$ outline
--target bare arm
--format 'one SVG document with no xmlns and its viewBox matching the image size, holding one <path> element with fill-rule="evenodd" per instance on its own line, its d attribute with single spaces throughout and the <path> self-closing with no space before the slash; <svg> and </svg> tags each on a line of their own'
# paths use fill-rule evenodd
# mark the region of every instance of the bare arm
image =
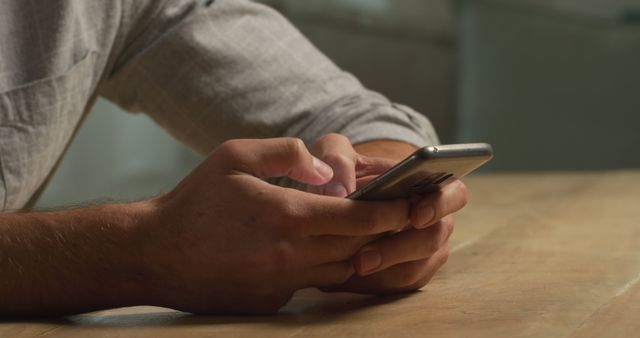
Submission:
<svg viewBox="0 0 640 338">
<path fill-rule="evenodd" d="M 408 203 L 404 201 L 376 202 L 359 202 L 346 199 L 316 195 L 270 185 L 263 178 L 285 176 L 313 186 L 325 184 L 333 175 L 331 168 L 311 156 L 300 139 L 285 138 L 264 140 L 234 140 L 221 145 L 171 192 L 148 201 L 59 212 L 0 214 L 0 315 L 60 315 L 114 307 L 148 304 L 201 313 L 271 313 L 278 310 L 296 290 L 309 287 L 330 287 L 342 284 L 353 275 L 354 269 L 349 259 L 374 235 L 403 228 L 408 216 Z"/>
<path fill-rule="evenodd" d="M 142 297 L 141 292 L 144 288 L 145 273 L 139 246 L 143 239 L 134 229 L 146 207 L 145 203 L 107 205 L 68 211 L 33 213 L 0 213 L 0 315 L 54 314 L 82 312 L 91 310 L 137 304 Z"/>
</svg>

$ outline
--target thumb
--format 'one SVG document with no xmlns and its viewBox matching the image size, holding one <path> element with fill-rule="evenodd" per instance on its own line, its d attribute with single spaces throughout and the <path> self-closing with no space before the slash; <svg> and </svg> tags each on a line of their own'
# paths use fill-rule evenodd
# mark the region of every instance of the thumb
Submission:
<svg viewBox="0 0 640 338">
<path fill-rule="evenodd" d="M 325 163 L 311 155 L 302 140 L 295 138 L 274 138 L 272 139 L 241 139 L 228 141 L 219 147 L 219 151 L 225 156 L 225 162 L 229 170 L 239 171 L 262 178 L 280 177 L 285 176 L 305 184 L 320 185 L 327 183 L 333 176 L 333 170 Z"/>
</svg>

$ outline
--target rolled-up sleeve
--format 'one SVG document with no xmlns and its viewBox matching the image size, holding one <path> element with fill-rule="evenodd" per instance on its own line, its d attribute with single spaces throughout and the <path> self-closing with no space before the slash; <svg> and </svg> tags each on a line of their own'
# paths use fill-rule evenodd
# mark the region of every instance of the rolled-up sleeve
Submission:
<svg viewBox="0 0 640 338">
<path fill-rule="evenodd" d="M 285 19 L 275 11 L 263 5 L 244 0 L 220 0 L 212 1 L 179 0 L 149 3 L 146 8 L 139 3 L 123 22 L 131 24 L 123 47 L 101 87 L 101 94 L 127 111 L 147 114 L 176 138 L 198 152 L 205 154 L 221 142 L 233 138 L 261 138 L 285 136 L 299 137 L 309 144 L 325 133 L 336 132 L 346 135 L 354 143 L 383 139 L 403 141 L 419 146 L 439 142 L 432 126 L 424 116 L 404 106 L 394 104 L 381 95 L 365 89 L 352 75 L 341 70 L 322 54 Z"/>
</svg>

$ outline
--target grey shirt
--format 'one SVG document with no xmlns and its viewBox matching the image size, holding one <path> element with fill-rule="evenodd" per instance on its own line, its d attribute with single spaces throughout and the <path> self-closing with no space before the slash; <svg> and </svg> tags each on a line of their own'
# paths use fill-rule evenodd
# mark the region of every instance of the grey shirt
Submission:
<svg viewBox="0 0 640 338">
<path fill-rule="evenodd" d="M 379 94 L 366 90 L 353 76 L 339 69 L 318 51 L 279 14 L 265 6 L 244 0 L 2 0 L 0 8 L 0 210 L 17 210 L 29 204 L 45 184 L 97 96 L 102 95 L 130 112 L 144 112 L 177 139 L 204 155 L 223 141 L 231 138 L 300 137 L 308 144 L 327 132 L 341 132 L 354 143 L 378 139 L 400 140 L 416 145 L 437 143 L 436 135 L 427 119 L 406 107 L 392 103 Z"/>
</svg>

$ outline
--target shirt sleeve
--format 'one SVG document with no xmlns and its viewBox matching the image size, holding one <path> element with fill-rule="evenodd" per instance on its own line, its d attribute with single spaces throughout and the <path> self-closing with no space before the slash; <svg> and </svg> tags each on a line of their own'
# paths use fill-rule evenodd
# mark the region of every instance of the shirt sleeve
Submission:
<svg viewBox="0 0 640 338">
<path fill-rule="evenodd" d="M 394 104 L 380 94 L 367 90 L 350 74 L 341 70 L 323 55 L 284 18 L 269 7 L 245 0 L 169 0 L 162 2 L 150 1 L 146 7 L 135 1 L 136 5 L 122 21 L 130 24 L 124 33 L 126 42 L 100 89 L 101 94 L 127 111 L 145 113 L 179 140 L 203 155 L 225 140 L 233 138 L 261 138 L 285 136 L 296 136 L 310 144 L 321 135 L 331 132 L 343 133 L 355 144 L 367 141 L 384 139 L 403 141 L 418 146 L 438 143 L 436 133 L 427 118 L 405 106 Z"/>
</svg>

